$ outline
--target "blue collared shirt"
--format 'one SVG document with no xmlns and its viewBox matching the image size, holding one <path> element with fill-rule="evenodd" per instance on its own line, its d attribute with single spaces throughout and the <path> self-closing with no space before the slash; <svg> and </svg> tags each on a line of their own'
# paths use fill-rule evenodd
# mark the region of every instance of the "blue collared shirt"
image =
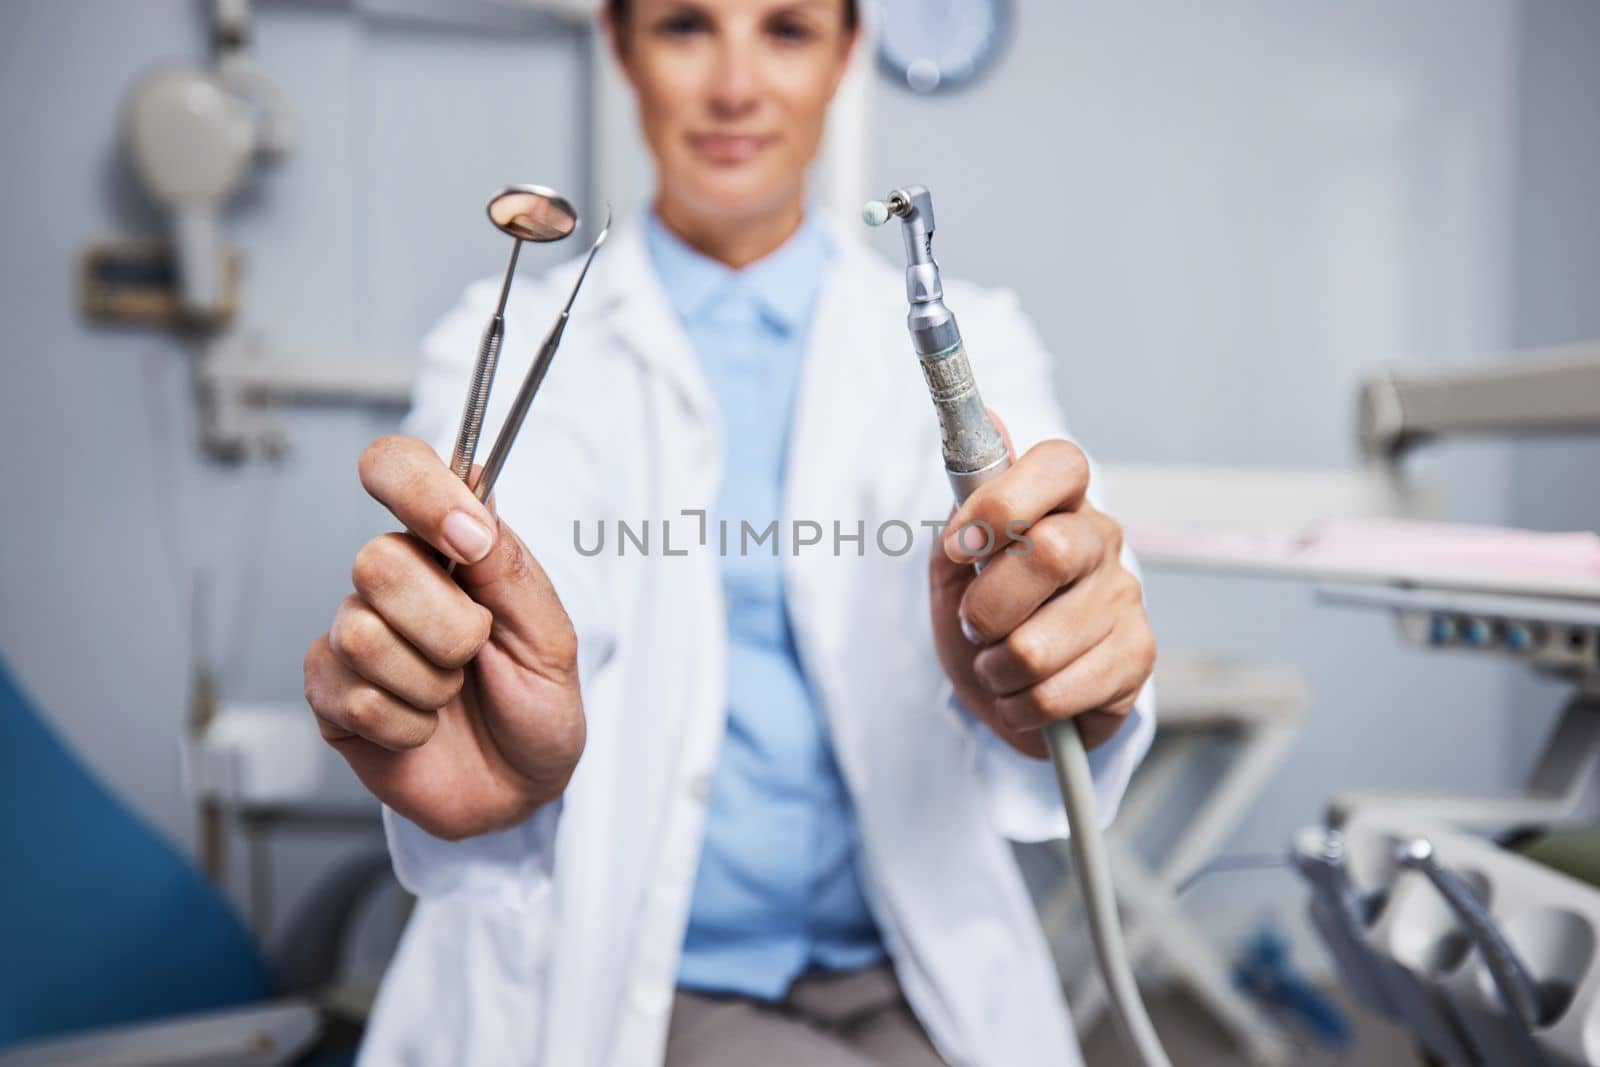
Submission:
<svg viewBox="0 0 1600 1067">
<path fill-rule="evenodd" d="M 758 533 L 781 517 L 787 444 L 810 319 L 830 250 L 825 237 L 809 220 L 779 249 L 743 270 L 734 271 L 686 246 L 651 214 L 645 235 L 652 262 L 686 330 L 722 416 L 726 461 L 712 522 L 727 522 L 729 547 L 720 560 L 728 629 L 727 728 L 713 781 L 707 823 L 678 977 L 680 986 L 775 1000 L 806 970 L 862 968 L 885 954 L 862 891 L 857 823 L 816 696 L 807 681 L 788 615 L 783 575 L 775 537 L 741 550 L 741 520 Z"/>
</svg>

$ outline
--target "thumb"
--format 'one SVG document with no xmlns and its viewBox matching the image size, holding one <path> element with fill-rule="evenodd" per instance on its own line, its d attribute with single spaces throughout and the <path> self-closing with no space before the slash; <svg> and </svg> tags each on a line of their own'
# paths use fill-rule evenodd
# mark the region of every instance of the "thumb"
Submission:
<svg viewBox="0 0 1600 1067">
<path fill-rule="evenodd" d="M 504 519 L 499 519 L 493 548 L 478 563 L 456 568 L 456 579 L 464 592 L 494 614 L 494 626 L 489 632 L 489 640 L 502 646 L 516 661 L 547 676 L 559 677 L 577 668 L 578 642 L 568 613 L 543 567 Z"/>
<path fill-rule="evenodd" d="M 488 555 L 476 563 L 456 567 L 456 582 L 473 600 L 489 609 L 494 618 L 489 640 L 500 645 L 520 664 L 547 676 L 559 678 L 576 669 L 576 639 L 572 623 L 548 575 L 515 531 L 500 517 L 492 496 L 487 503 L 495 524 L 495 541 Z M 475 466 L 472 479 L 474 484 L 480 472 Z"/>
</svg>

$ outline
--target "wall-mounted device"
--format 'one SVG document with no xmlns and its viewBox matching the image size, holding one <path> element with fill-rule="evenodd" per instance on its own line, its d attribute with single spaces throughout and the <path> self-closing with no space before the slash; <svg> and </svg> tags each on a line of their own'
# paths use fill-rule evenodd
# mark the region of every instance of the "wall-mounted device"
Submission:
<svg viewBox="0 0 1600 1067">
<path fill-rule="evenodd" d="M 952 89 L 970 83 L 995 64 L 1002 52 L 1011 19 L 1010 0 L 881 0 L 873 5 L 879 62 L 892 79 L 918 93 L 930 93 Z"/>
<path fill-rule="evenodd" d="M 218 278 L 219 290 L 205 313 L 185 308 L 181 301 L 181 282 L 175 246 L 167 240 L 148 238 L 130 238 L 93 242 L 81 252 L 79 260 L 79 293 L 81 310 L 90 320 L 129 325 L 169 326 L 186 322 L 206 327 L 231 320 L 237 309 L 241 266 L 238 252 L 229 248 L 223 255 Z"/>
<path fill-rule="evenodd" d="M 250 107 L 224 84 L 215 72 L 175 62 L 152 70 L 133 87 L 125 116 L 125 143 L 134 168 L 147 194 L 170 213 L 179 310 L 187 317 L 214 321 L 223 309 L 225 246 L 221 225 L 222 210 L 243 184 L 255 154 L 255 122 Z"/>
<path fill-rule="evenodd" d="M 202 445 L 211 456 L 232 461 L 281 455 L 288 443 L 278 415 L 284 408 L 317 405 L 395 410 L 408 404 L 415 353 L 344 354 L 313 338 L 290 338 L 239 327 L 234 308 L 250 311 L 241 256 L 226 245 L 226 209 L 260 160 L 286 153 L 291 142 L 290 113 L 276 84 L 259 67 L 249 46 L 252 9 L 271 10 L 251 0 L 206 0 L 201 6 L 214 52 L 211 64 L 168 64 L 135 83 L 126 102 L 123 140 L 143 191 L 173 213 L 172 239 L 116 239 L 92 243 L 81 256 L 81 304 L 87 316 L 106 322 L 190 327 L 198 337 L 197 377 Z M 414 31 L 449 28 L 567 36 L 585 55 L 590 136 L 582 138 L 591 203 L 639 201 L 633 105 L 625 80 L 615 68 L 597 18 L 603 0 L 346 0 L 341 6 L 353 20 L 369 25 L 402 24 Z M 868 148 L 866 78 L 851 75 L 835 104 L 826 159 L 819 168 L 823 205 L 855 203 Z"/>
<path fill-rule="evenodd" d="M 228 203 L 244 185 L 257 161 L 286 153 L 290 143 L 290 118 L 281 92 L 248 53 L 249 0 L 213 0 L 210 23 L 215 50 L 212 66 L 175 60 L 148 71 L 131 88 L 122 108 L 122 142 L 131 168 L 145 194 L 171 217 L 166 241 L 144 238 L 95 242 L 84 251 L 80 261 L 80 302 L 87 315 L 103 321 L 217 327 L 231 320 L 237 305 L 239 261 L 226 242 L 221 221 Z"/>
</svg>

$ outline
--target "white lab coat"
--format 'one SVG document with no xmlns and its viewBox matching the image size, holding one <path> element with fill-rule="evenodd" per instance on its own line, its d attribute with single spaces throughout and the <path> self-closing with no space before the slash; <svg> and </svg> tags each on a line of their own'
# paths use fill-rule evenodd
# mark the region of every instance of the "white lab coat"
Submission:
<svg viewBox="0 0 1600 1067">
<path fill-rule="evenodd" d="M 638 225 L 623 224 L 597 258 L 556 360 L 496 490 L 498 510 L 545 566 L 577 628 L 589 742 L 566 794 L 517 828 L 454 844 L 434 838 L 392 812 L 384 813 L 396 875 L 420 899 L 376 1003 L 363 1054 L 364 1064 L 648 1067 L 662 1056 L 711 781 L 724 728 L 725 631 L 715 523 L 702 549 L 697 515 L 716 499 L 723 451 L 718 412 L 686 337 L 656 278 Z M 941 1053 L 954 1065 L 1073 1065 L 1081 1062 L 1049 952 L 1006 839 L 1043 839 L 1067 832 L 1047 764 L 1023 759 L 955 706 L 932 647 L 925 566 L 934 534 L 918 523 L 946 518 L 951 505 L 933 412 L 906 332 L 903 272 L 845 232 L 829 228 L 836 250 L 817 301 L 793 427 L 780 543 L 794 632 L 858 813 L 867 897 L 907 997 Z M 987 403 L 1004 417 L 1018 450 L 1065 433 L 1045 350 L 1012 295 L 951 283 L 947 288 Z M 409 429 L 447 454 L 497 280 L 478 283 L 426 340 Z M 505 346 L 481 457 L 576 270 L 571 263 L 513 291 Z M 1103 816 L 1110 817 L 1155 728 L 1149 690 L 1115 740 L 1092 755 Z M 617 536 L 615 520 L 651 527 L 648 556 Z M 789 535 L 794 521 L 820 524 L 822 543 L 804 547 Z M 585 549 L 592 548 L 606 519 L 605 550 L 591 557 L 575 550 L 574 520 Z M 891 520 L 910 525 L 916 544 L 899 556 L 906 535 Z"/>
</svg>

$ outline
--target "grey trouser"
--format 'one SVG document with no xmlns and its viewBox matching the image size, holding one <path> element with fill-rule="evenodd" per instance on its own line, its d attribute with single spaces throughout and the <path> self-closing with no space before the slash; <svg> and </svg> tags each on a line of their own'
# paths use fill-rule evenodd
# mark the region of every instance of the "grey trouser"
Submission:
<svg viewBox="0 0 1600 1067">
<path fill-rule="evenodd" d="M 945 1067 L 904 998 L 889 963 L 862 970 L 801 977 L 781 1002 L 773 1004 L 735 996 L 711 995 L 680 989 L 675 996 L 664 1067 L 897 1067 Z"/>
</svg>

